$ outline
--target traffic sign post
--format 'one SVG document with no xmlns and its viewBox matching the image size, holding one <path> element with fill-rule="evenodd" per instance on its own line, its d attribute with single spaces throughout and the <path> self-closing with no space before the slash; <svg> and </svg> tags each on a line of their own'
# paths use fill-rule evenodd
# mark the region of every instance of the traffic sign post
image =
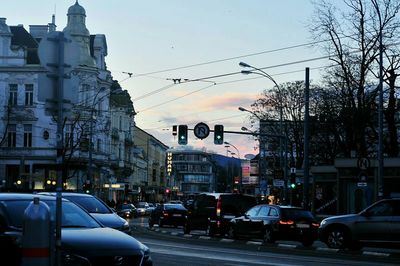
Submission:
<svg viewBox="0 0 400 266">
<path fill-rule="evenodd" d="M 208 137 L 210 132 L 208 125 L 202 122 L 200 122 L 195 126 L 193 130 L 196 137 L 200 139 L 204 139 Z"/>
</svg>

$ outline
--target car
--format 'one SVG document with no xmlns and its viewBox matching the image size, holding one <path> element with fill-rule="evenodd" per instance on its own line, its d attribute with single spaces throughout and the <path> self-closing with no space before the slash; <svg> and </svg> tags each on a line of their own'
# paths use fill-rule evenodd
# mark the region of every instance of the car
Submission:
<svg viewBox="0 0 400 266">
<path fill-rule="evenodd" d="M 319 237 L 321 241 L 325 243 L 328 247 L 338 249 L 359 249 L 363 246 L 374 245 L 396 245 L 400 244 L 400 199 L 383 199 L 378 201 L 356 214 L 349 214 L 329 217 L 321 221 L 321 225 L 319 229 Z"/>
<path fill-rule="evenodd" d="M 150 213 L 149 204 L 146 202 L 139 202 L 135 205 L 137 209 L 137 214 L 138 216 L 142 216 L 149 215 Z"/>
<path fill-rule="evenodd" d="M 264 243 L 273 243 L 277 240 L 283 240 L 298 241 L 308 247 L 312 245 L 314 241 L 318 239 L 318 230 L 319 224 L 318 222 L 311 212 L 297 207 L 278 205 L 261 204 L 255 206 L 250 209 L 242 216 L 232 219 L 229 223 L 228 236 L 231 238 L 238 238 L 242 237 L 247 238 L 262 238 Z"/>
<path fill-rule="evenodd" d="M 122 231 L 128 234 L 132 233 L 128 222 L 120 216 L 114 211 L 104 202 L 96 196 L 84 193 L 67 192 L 63 192 L 62 197 L 67 199 L 79 205 L 89 212 L 92 216 L 105 226 Z M 56 193 L 52 192 L 42 192 L 38 194 L 56 196 Z"/>
<path fill-rule="evenodd" d="M 152 212 L 156 207 L 157 206 L 153 203 L 148 203 L 149 207 L 147 211 L 148 211 L 149 214 L 153 213 Z"/>
<path fill-rule="evenodd" d="M 189 234 L 191 230 L 205 230 L 209 236 L 220 235 L 222 236 L 226 234 L 228 230 L 228 226 L 231 219 L 242 215 L 250 208 L 257 204 L 255 196 L 235 193 L 201 193 L 196 195 L 191 205 L 188 206 L 188 213 L 186 221 L 183 228 L 184 234 Z"/>
<path fill-rule="evenodd" d="M 154 211 L 150 214 L 148 222 L 149 223 L 149 227 L 153 227 L 154 224 L 158 224 L 161 227 L 165 225 L 171 225 L 175 227 L 182 226 L 183 226 L 186 220 L 187 216 L 187 209 L 181 204 L 176 204 L 164 203 L 166 204 L 161 204 L 156 207 Z"/>
<path fill-rule="evenodd" d="M 124 218 L 133 218 L 137 217 L 137 210 L 135 206 L 133 204 L 129 203 L 124 203 L 123 205 L 117 206 L 116 213 L 120 216 Z"/>
<path fill-rule="evenodd" d="M 66 266 L 79 265 L 116 265 L 116 258 L 118 258 L 118 265 L 152 265 L 152 260 L 149 248 L 133 237 L 120 231 L 103 226 L 84 209 L 66 199 L 62 199 L 61 240 L 61 264 Z M 23 228 L 23 224 L 26 231 L 29 223 L 24 218 L 24 213 L 28 206 L 33 200 L 46 203 L 50 211 L 50 223 L 54 225 L 56 214 L 56 198 L 51 196 L 23 193 L 0 193 L 0 253 L 2 260 L 7 262 L 7 265 L 20 265 L 22 258 Z"/>
</svg>

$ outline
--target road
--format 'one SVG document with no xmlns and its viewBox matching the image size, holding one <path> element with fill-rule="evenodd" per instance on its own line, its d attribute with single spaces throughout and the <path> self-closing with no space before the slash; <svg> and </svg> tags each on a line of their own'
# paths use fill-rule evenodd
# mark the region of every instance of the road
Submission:
<svg viewBox="0 0 400 266">
<path fill-rule="evenodd" d="M 328 249 L 319 241 L 314 244 L 313 248 L 304 248 L 293 242 L 280 242 L 276 245 L 263 245 L 258 241 L 235 240 L 220 238 L 212 238 L 204 235 L 204 232 L 196 231 L 189 235 L 184 235 L 181 228 L 176 228 L 170 227 L 149 229 L 146 216 L 134 219 L 130 219 L 130 223 L 133 229 L 133 235 L 151 249 L 154 265 L 188 265 L 192 266 L 209 265 L 229 266 L 250 265 L 276 265 L 280 266 L 303 265 L 366 265 L 370 266 L 387 265 L 400 265 L 400 250 L 395 250 L 381 249 L 367 248 L 360 252 L 340 252 Z"/>
</svg>

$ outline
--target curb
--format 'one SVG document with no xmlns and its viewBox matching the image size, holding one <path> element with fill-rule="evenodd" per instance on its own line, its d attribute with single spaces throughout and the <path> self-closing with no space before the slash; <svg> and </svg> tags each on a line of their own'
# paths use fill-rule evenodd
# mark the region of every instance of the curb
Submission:
<svg viewBox="0 0 400 266">
<path fill-rule="evenodd" d="M 327 253 L 350 254 L 355 255 L 359 255 L 371 257 L 388 258 L 400 258 L 400 251 L 391 253 L 392 252 L 385 252 L 363 251 L 349 251 L 324 247 L 309 247 L 305 248 L 304 246 L 300 245 L 279 243 L 273 244 L 264 245 L 262 241 L 253 241 L 255 240 L 247 241 L 233 239 L 213 237 L 209 236 L 199 235 L 186 234 L 178 232 L 168 232 L 164 230 L 160 230 L 159 228 L 152 228 L 144 226 L 143 227 L 155 232 L 159 232 L 163 234 L 168 234 L 172 236 L 178 236 L 187 238 L 218 241 L 222 243 L 243 243 L 247 245 L 262 247 L 274 247 L 284 249 L 292 249 L 307 250 Z"/>
</svg>

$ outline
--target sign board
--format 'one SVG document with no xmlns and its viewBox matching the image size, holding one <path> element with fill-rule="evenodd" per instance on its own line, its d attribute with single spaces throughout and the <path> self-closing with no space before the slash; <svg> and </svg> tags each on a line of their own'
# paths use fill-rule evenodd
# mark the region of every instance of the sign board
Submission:
<svg viewBox="0 0 400 266">
<path fill-rule="evenodd" d="M 194 134 L 197 138 L 202 139 L 207 138 L 210 132 L 208 125 L 202 122 L 199 122 L 194 128 Z"/>
<path fill-rule="evenodd" d="M 361 170 L 367 170 L 370 166 L 370 160 L 367 158 L 359 158 L 357 162 L 357 167 Z"/>
<path fill-rule="evenodd" d="M 273 186 L 276 187 L 284 187 L 284 180 L 280 179 L 274 179 L 273 182 Z"/>
<path fill-rule="evenodd" d="M 357 185 L 359 187 L 367 187 L 367 183 L 365 182 L 358 182 Z"/>
</svg>

